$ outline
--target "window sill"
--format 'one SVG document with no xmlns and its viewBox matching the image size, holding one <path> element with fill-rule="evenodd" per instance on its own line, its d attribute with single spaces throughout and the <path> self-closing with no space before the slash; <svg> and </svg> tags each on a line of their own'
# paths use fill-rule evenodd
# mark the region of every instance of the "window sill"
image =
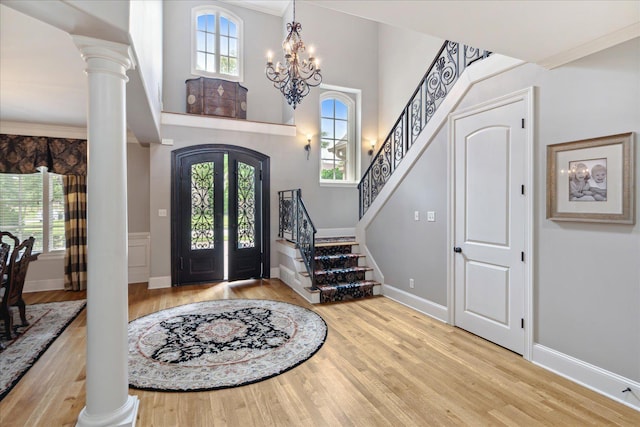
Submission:
<svg viewBox="0 0 640 427">
<path fill-rule="evenodd" d="M 44 253 L 39 253 L 38 259 L 36 260 L 41 261 L 46 261 L 63 260 L 65 257 L 65 251 L 63 250 L 58 250 L 60 251 L 56 251 Z"/>
<path fill-rule="evenodd" d="M 324 181 L 320 181 L 320 183 L 319 183 L 321 187 L 328 187 L 349 188 L 357 188 L 357 187 L 359 183 L 358 182 L 348 181 L 340 182 Z"/>
</svg>

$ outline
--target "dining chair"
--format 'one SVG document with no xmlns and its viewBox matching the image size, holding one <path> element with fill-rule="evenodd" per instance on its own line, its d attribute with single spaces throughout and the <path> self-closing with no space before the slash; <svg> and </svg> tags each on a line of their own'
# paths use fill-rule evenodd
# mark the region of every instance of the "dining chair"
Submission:
<svg viewBox="0 0 640 427">
<path fill-rule="evenodd" d="M 18 307 L 22 324 L 19 326 L 28 326 L 26 315 L 26 305 L 22 297 L 22 293 L 29 264 L 31 261 L 37 259 L 38 254 L 32 256 L 33 245 L 35 241 L 35 237 L 30 237 L 19 244 L 19 239 L 10 233 L 6 232 L 0 232 L 0 243 L 2 243 L 2 237 L 8 236 L 14 240 L 14 246 L 8 261 L 5 267 L 7 278 L 2 285 L 2 299 L 0 305 L 0 317 L 4 320 L 5 328 L 5 335 L 6 339 L 12 339 L 13 319 L 11 314 L 10 307 L 14 306 Z"/>
</svg>

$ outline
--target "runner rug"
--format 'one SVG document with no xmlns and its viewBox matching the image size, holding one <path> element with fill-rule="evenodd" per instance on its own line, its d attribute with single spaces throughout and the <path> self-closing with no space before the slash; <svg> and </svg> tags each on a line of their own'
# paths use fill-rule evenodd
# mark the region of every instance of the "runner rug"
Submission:
<svg viewBox="0 0 640 427">
<path fill-rule="evenodd" d="M 293 368 L 307 360 L 321 348 L 327 335 L 327 326 L 323 319 L 313 311 L 293 304 L 269 300 L 234 299 L 230 300 L 216 300 L 190 304 L 164 310 L 137 319 L 129 323 L 129 380 L 132 387 L 142 389 L 164 391 L 205 391 L 246 385 L 273 377 Z"/>
<path fill-rule="evenodd" d="M 28 326 L 18 328 L 18 335 L 11 340 L 6 340 L 4 333 L 4 322 L 0 319 L 0 330 L 2 343 L 6 348 L 0 352 L 0 399 L 1 401 L 34 364 L 53 342 L 76 317 L 86 304 L 85 300 L 57 302 L 27 305 L 26 311 Z M 14 321 L 20 323 L 17 309 L 13 309 Z"/>
</svg>

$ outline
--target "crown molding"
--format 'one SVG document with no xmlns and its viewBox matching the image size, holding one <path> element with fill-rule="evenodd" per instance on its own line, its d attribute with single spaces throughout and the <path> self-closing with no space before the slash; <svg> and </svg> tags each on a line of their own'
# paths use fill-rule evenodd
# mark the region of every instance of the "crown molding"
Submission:
<svg viewBox="0 0 640 427">
<path fill-rule="evenodd" d="M 547 69 L 553 69 L 592 54 L 635 38 L 640 37 L 640 23 L 636 23 L 631 25 L 573 48 L 564 51 L 558 54 L 536 61 L 537 64 Z"/>
<path fill-rule="evenodd" d="M 82 139 L 87 139 L 87 131 L 85 127 L 78 127 L 38 123 L 34 123 L 13 121 L 0 121 L 0 133 L 5 134 L 31 136 L 37 136 L 59 138 Z M 127 134 L 127 143 L 140 143 L 130 131 Z"/>
</svg>

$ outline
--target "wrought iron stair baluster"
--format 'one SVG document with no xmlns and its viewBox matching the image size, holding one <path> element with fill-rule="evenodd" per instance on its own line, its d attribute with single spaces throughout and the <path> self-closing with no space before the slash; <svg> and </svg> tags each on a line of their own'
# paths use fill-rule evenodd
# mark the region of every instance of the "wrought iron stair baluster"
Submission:
<svg viewBox="0 0 640 427">
<path fill-rule="evenodd" d="M 311 288 L 316 290 L 315 269 L 315 236 L 317 231 L 303 202 L 300 189 L 278 191 L 279 199 L 279 237 L 295 243 L 300 252 L 307 271 L 311 280 Z"/>
<path fill-rule="evenodd" d="M 456 42 L 445 41 L 439 52 L 403 110 L 387 137 L 374 156 L 369 167 L 364 174 L 358 186 L 359 196 L 359 215 L 361 219 L 375 199 L 443 101 L 464 70 L 473 63 L 489 56 L 491 52 L 468 46 L 460 45 Z"/>
</svg>

